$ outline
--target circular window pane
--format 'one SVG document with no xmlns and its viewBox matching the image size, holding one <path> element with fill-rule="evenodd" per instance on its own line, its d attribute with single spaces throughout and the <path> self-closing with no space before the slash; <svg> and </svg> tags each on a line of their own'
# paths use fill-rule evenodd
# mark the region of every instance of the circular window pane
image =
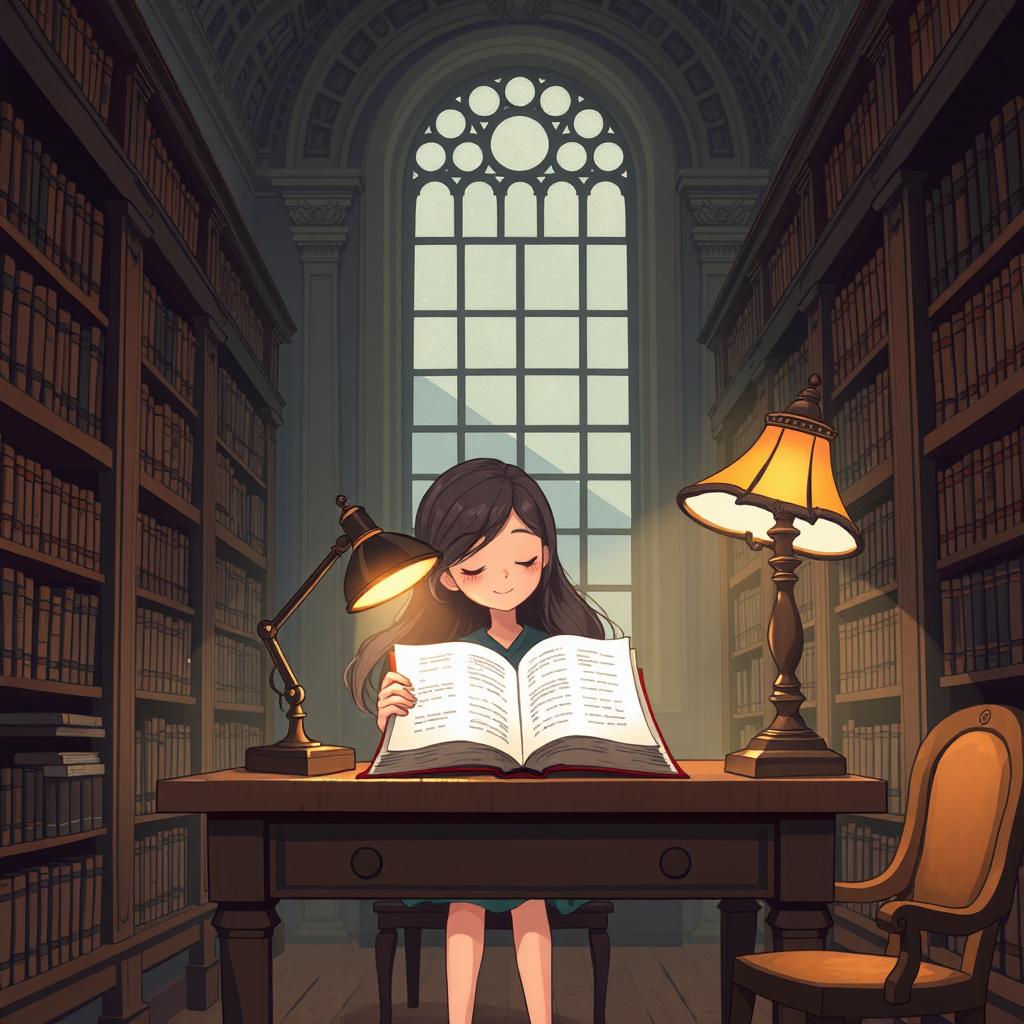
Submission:
<svg viewBox="0 0 1024 1024">
<path fill-rule="evenodd" d="M 581 136 L 585 138 L 594 138 L 601 132 L 604 126 L 603 116 L 598 111 L 591 109 L 583 109 L 576 114 L 573 121 L 574 130 Z"/>
<path fill-rule="evenodd" d="M 566 113 L 571 103 L 571 95 L 563 86 L 550 86 L 541 93 L 540 104 L 543 111 L 550 116 L 556 117 Z"/>
<path fill-rule="evenodd" d="M 460 170 L 468 172 L 474 170 L 480 166 L 483 158 L 481 148 L 474 142 L 463 142 L 456 147 L 453 153 L 453 161 Z"/>
<path fill-rule="evenodd" d="M 470 110 L 479 116 L 488 116 L 494 113 L 499 107 L 500 99 L 498 92 L 492 86 L 478 86 L 471 91 L 468 100 Z"/>
<path fill-rule="evenodd" d="M 619 167 L 623 160 L 623 152 L 618 144 L 611 142 L 604 142 L 596 147 L 594 155 L 595 164 L 604 171 L 612 171 Z"/>
<path fill-rule="evenodd" d="M 445 151 L 440 144 L 431 142 L 420 146 L 416 154 L 416 161 L 421 168 L 429 172 L 435 171 L 442 167 L 445 161 Z"/>
<path fill-rule="evenodd" d="M 439 134 L 446 138 L 452 139 L 461 135 L 465 128 L 466 122 L 464 115 L 459 111 L 454 109 L 446 109 L 439 114 L 436 120 L 435 125 Z"/>
<path fill-rule="evenodd" d="M 576 142 L 568 142 L 559 147 L 557 154 L 558 163 L 565 170 L 573 172 L 580 170 L 586 161 L 586 151 L 582 145 Z"/>
<path fill-rule="evenodd" d="M 547 156 L 549 148 L 548 136 L 543 127 L 533 118 L 521 114 L 506 119 L 495 128 L 491 140 L 491 149 L 495 159 L 509 169 L 517 171 L 524 171 L 536 167 Z"/>
<path fill-rule="evenodd" d="M 517 76 L 507 82 L 505 89 L 505 95 L 509 102 L 517 106 L 524 106 L 532 101 L 535 95 L 535 86 L 527 77 Z"/>
</svg>

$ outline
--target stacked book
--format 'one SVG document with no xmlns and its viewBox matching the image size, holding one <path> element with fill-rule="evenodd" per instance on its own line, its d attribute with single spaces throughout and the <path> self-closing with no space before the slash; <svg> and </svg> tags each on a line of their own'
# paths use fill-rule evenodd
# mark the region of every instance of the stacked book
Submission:
<svg viewBox="0 0 1024 1024">
<path fill-rule="evenodd" d="M 98 753 L 87 751 L 30 751 L 14 753 L 14 766 L 0 768 L 0 846 L 32 842 L 50 837 L 77 834 L 102 827 L 102 790 L 105 767 L 100 761 Z"/>
<path fill-rule="evenodd" d="M 134 845 L 135 871 L 135 925 L 140 926 L 184 908 L 187 902 L 188 872 L 188 830 L 184 825 L 160 830 L 136 839 Z"/>
<path fill-rule="evenodd" d="M 0 712 L 0 737 L 9 738 L 58 737 L 103 738 L 105 734 L 102 719 L 98 716 L 58 711 L 43 711 L 39 712 Z"/>
<path fill-rule="evenodd" d="M 157 782 L 161 779 L 187 775 L 191 770 L 191 725 L 166 721 L 162 718 L 145 718 L 135 732 L 135 813 L 142 815 L 156 812 Z"/>
</svg>

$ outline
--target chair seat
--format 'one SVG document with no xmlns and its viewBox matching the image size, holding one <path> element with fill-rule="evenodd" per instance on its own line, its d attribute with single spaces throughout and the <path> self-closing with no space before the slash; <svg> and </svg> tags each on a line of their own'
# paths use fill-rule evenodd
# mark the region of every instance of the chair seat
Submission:
<svg viewBox="0 0 1024 1024">
<path fill-rule="evenodd" d="M 892 1017 L 895 1007 L 884 1000 L 883 989 L 885 980 L 896 964 L 896 957 L 826 950 L 769 952 L 739 956 L 734 963 L 733 982 L 766 998 L 813 1015 L 845 1017 Z M 922 960 L 911 1003 L 901 1005 L 900 1015 L 946 1012 L 972 1004 L 975 987 L 966 973 Z"/>
</svg>

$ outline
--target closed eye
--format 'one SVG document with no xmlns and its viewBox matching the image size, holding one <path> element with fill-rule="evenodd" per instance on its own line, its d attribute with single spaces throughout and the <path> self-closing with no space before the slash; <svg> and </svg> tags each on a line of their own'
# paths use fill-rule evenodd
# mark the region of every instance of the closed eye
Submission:
<svg viewBox="0 0 1024 1024">
<path fill-rule="evenodd" d="M 524 562 L 516 562 L 516 564 L 521 566 L 528 567 L 532 566 L 537 560 L 537 556 L 534 556 L 528 560 Z"/>
<path fill-rule="evenodd" d="M 476 576 L 482 573 L 485 567 L 481 567 L 475 570 L 469 570 L 461 569 L 460 572 L 465 576 Z"/>
</svg>

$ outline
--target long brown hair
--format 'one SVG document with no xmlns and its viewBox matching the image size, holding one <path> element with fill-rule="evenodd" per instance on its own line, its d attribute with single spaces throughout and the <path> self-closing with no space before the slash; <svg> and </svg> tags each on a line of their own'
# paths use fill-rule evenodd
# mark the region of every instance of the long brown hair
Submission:
<svg viewBox="0 0 1024 1024">
<path fill-rule="evenodd" d="M 366 694 L 375 673 L 378 684 L 386 669 L 380 664 L 394 643 L 437 643 L 458 639 L 491 623 L 489 609 L 472 601 L 459 591 L 450 591 L 439 580 L 443 572 L 466 555 L 482 536 L 485 545 L 499 533 L 513 510 L 550 550 L 536 590 L 517 609 L 518 622 L 555 634 L 570 634 L 602 639 L 605 634 L 601 619 L 607 620 L 615 636 L 622 632 L 603 612 L 594 611 L 567 577 L 557 555 L 555 522 L 548 502 L 538 483 L 522 469 L 492 458 L 476 458 L 455 465 L 436 478 L 419 503 L 414 528 L 415 536 L 441 552 L 441 560 L 431 573 L 412 589 L 408 602 L 391 626 L 365 639 L 344 672 L 344 681 L 360 710 L 371 711 Z"/>
</svg>

